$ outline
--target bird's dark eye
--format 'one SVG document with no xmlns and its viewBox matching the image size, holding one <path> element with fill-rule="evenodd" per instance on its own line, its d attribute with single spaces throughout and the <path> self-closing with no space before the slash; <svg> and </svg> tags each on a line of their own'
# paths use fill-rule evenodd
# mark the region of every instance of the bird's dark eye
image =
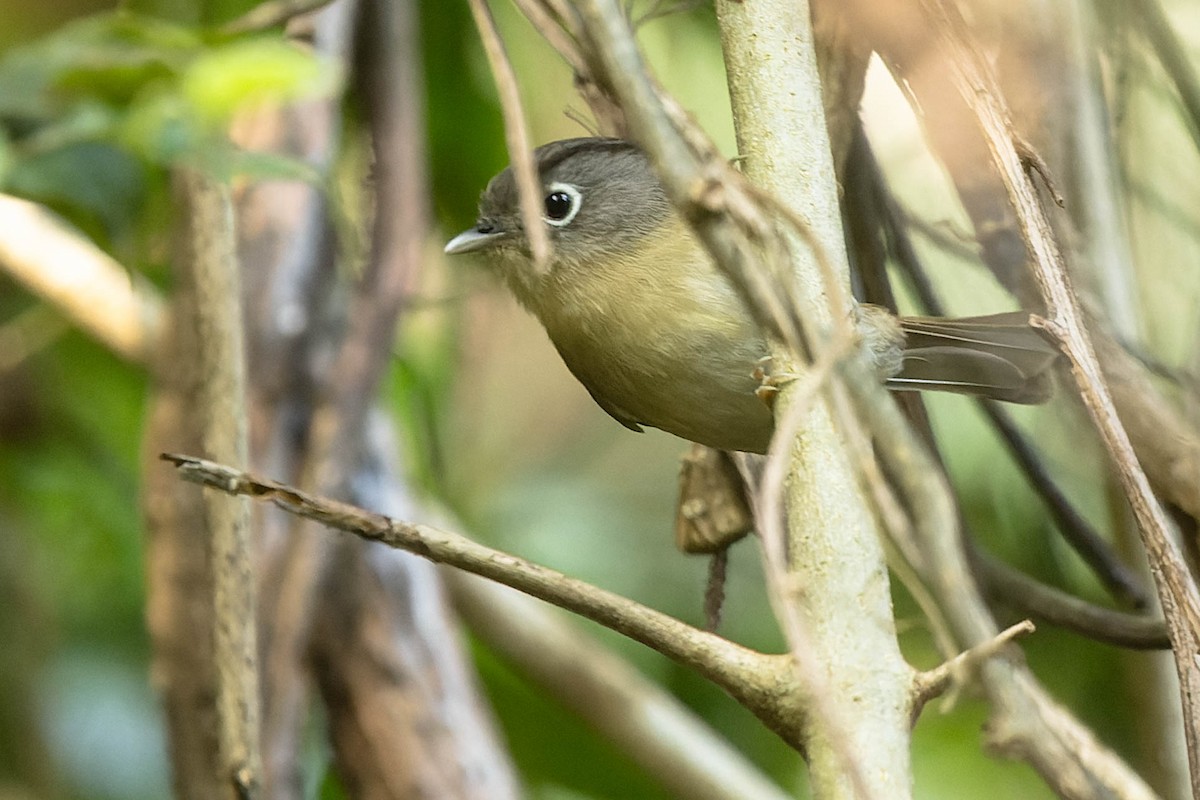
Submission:
<svg viewBox="0 0 1200 800">
<path fill-rule="evenodd" d="M 548 186 L 544 198 L 544 218 L 550 225 L 561 228 L 569 224 L 579 211 L 582 199 L 579 189 L 572 185 L 556 181 Z"/>
<path fill-rule="evenodd" d="M 572 209 L 573 199 L 569 194 L 563 191 L 555 191 L 546 195 L 544 203 L 546 216 L 553 221 L 562 221 L 569 215 Z"/>
</svg>

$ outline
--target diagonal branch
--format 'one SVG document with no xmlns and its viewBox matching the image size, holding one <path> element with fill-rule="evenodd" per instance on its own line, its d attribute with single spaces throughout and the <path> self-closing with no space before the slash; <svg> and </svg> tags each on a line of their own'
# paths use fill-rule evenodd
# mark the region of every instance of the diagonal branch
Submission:
<svg viewBox="0 0 1200 800">
<path fill-rule="evenodd" d="M 971 47 L 959 6 L 947 0 L 922 0 L 922 7 L 946 44 L 955 83 L 976 116 L 1017 214 L 1020 229 L 1032 258 L 1033 270 L 1047 308 L 1047 320 L 1035 320 L 1056 340 L 1069 360 L 1081 397 L 1116 467 L 1122 485 L 1132 506 L 1166 618 L 1180 681 L 1193 791 L 1200 796 L 1200 597 L 1165 516 L 1136 457 L 1105 382 L 1055 238 L 1020 149 L 1006 104 L 980 54 Z"/>
<path fill-rule="evenodd" d="M 488 578 L 578 614 L 640 642 L 678 662 L 692 668 L 727 691 L 794 747 L 800 747 L 806 716 L 804 709 L 811 699 L 797 680 L 791 656 L 759 653 L 583 581 L 474 542 L 463 536 L 424 525 L 399 521 L 331 499 L 312 495 L 283 483 L 264 479 L 224 465 L 185 455 L 163 454 L 161 458 L 176 465 L 183 479 L 222 491 L 270 502 L 289 513 Z"/>
<path fill-rule="evenodd" d="M 515 73 L 506 52 L 494 19 L 486 0 L 468 0 L 498 91 L 505 123 L 506 141 L 518 190 L 521 215 L 535 263 L 540 268 L 544 268 L 551 256 L 551 244 L 541 220 L 541 186 L 531 151 L 529 135 L 522 108 Z"/>
<path fill-rule="evenodd" d="M 164 317 L 163 305 L 157 295 L 126 268 L 44 207 L 9 195 L 0 194 L 0 268 L 55 307 L 70 320 L 123 358 L 133 362 L 147 361 L 155 345 L 161 340 Z"/>
</svg>

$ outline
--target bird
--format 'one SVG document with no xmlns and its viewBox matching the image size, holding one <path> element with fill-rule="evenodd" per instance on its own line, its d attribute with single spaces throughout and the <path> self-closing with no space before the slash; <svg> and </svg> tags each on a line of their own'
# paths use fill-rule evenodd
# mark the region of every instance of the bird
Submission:
<svg viewBox="0 0 1200 800">
<path fill-rule="evenodd" d="M 492 178 L 482 193 L 476 223 L 444 245 L 447 255 L 474 253 L 509 287 L 516 300 L 539 320 L 568 369 L 604 411 L 632 431 L 652 426 L 699 444 L 724 450 L 765 453 L 774 429 L 772 409 L 763 398 L 763 364 L 770 360 L 770 342 L 735 288 L 672 205 L 645 152 L 630 141 L 602 136 L 553 141 L 532 151 L 541 188 L 542 223 L 553 248 L 548 264 L 536 265 L 522 217 L 517 186 L 510 166 Z M 971 394 L 1018 403 L 1040 403 L 1052 393 L 1049 370 L 1059 353 L 1028 324 L 1029 314 L 1013 312 L 963 318 L 897 317 L 877 306 L 857 305 L 858 325 L 883 383 L 894 390 L 931 389 Z"/>
</svg>

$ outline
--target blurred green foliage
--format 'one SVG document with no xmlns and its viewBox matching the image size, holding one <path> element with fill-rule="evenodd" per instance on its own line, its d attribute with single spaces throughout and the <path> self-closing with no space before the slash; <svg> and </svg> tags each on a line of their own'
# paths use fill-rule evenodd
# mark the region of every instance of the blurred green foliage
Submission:
<svg viewBox="0 0 1200 800">
<path fill-rule="evenodd" d="M 271 34 L 227 40 L 215 32 L 123 10 L 90 16 L 63 25 L 41 37 L 8 50 L 0 58 L 0 189 L 42 202 L 70 218 L 101 243 L 133 254 L 127 238 L 145 230 L 139 226 L 149 199 L 161 200 L 166 167 L 188 161 L 217 174 L 320 180 L 309 166 L 274 155 L 244 152 L 229 146 L 223 132 L 237 111 L 259 101 L 281 102 L 332 93 L 342 81 L 340 68 Z"/>
<path fill-rule="evenodd" d="M 0 797 L 153 798 L 167 795 L 165 749 L 147 675 L 138 502 L 139 444 L 144 418 L 145 375 L 78 333 L 66 333 L 0 378 Z M 406 432 L 407 454 L 426 484 L 462 516 L 472 534 L 698 623 L 706 564 L 674 554 L 671 535 L 678 441 L 660 433 L 633 436 L 606 418 L 567 373 L 536 324 L 469 264 L 447 265 L 431 256 L 422 299 L 407 314 L 387 394 Z M 189 159 L 226 175 L 323 180 L 300 163 L 230 149 L 219 131 L 240 106 L 267 98 L 277 101 L 335 91 L 343 75 L 271 34 L 226 40 L 214 30 L 255 4 L 249 0 L 137 0 L 118 12 L 95 0 L 36 4 L 0 2 L 0 189 L 48 204 L 130 267 L 160 277 L 170 214 L 165 167 Z M 507 162 L 497 102 L 465 3 L 424 0 L 422 31 L 433 207 L 446 234 L 470 224 L 478 191 Z M 1043 512 L 966 400 L 938 397 L 931 408 L 969 520 L 988 548 L 1039 576 L 1093 598 L 1101 595 L 1076 558 L 1051 533 Z M 657 798 L 667 796 L 630 761 L 484 650 L 476 648 L 477 661 L 531 795 L 540 798 Z M 1137 761 L 1135 684 L 1145 663 L 1063 633 L 1043 630 L 1025 643 L 1030 663 L 1052 691 L 1121 752 Z M 979 743 L 987 709 L 968 696 L 950 708 L 929 707 L 914 733 L 918 797 L 1031 798 L 1050 796 L 1029 768 L 986 758 Z M 641 34 L 657 72 L 730 156 L 735 154 L 718 45 L 709 10 L 651 23 Z M 611 633 L 596 635 L 674 692 L 786 788 L 803 787 L 800 759 L 746 712 L 698 677 Z M 519 74 L 534 135 L 539 142 L 584 133 L 563 111 L 579 108 L 567 70 L 506 3 L 495 8 Z M 1110 514 L 1095 450 L 1066 414 L 1052 409 L 1023 414 L 1092 518 L 1105 527 Z M 880 153 L 902 198 L 934 219 L 962 217 L 938 169 L 889 116 Z M 734 551 L 724 632 L 764 650 L 781 648 L 751 544 Z M 962 313 L 993 310 L 1009 300 L 979 271 L 922 242 L 923 253 Z M 1151 340 L 1179 347 L 1197 294 L 1149 277 L 1146 296 L 1173 309 L 1173 320 L 1150 315 Z M 906 652 L 918 667 L 938 661 L 925 622 L 902 587 L 895 596 Z M 1196 239 L 1141 202 L 1135 209 L 1146 254 L 1157 235 L 1195 245 Z M 0 276 L 0 327 L 37 303 Z M 324 775 L 312 791 L 329 798 L 342 796 L 335 779 Z M 1175 138 L 1175 153 L 1192 150 Z"/>
</svg>

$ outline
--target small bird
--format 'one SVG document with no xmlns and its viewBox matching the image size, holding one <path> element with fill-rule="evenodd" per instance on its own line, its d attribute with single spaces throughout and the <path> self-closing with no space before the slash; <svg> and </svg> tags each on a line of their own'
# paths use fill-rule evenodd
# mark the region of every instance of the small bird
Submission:
<svg viewBox="0 0 1200 800">
<path fill-rule="evenodd" d="M 773 431 L 773 413 L 758 394 L 770 345 L 736 291 L 671 205 L 645 154 L 631 142 L 610 138 L 579 138 L 548 143 L 533 151 L 542 188 L 543 220 L 554 250 L 546 266 L 535 266 L 519 208 L 518 191 L 510 168 L 494 176 L 482 194 L 476 225 L 447 242 L 446 254 L 481 253 L 523 306 L 539 319 L 565 363 L 602 409 L 628 428 L 640 432 L 644 424 L 717 449 L 765 453 Z M 1019 403 L 1042 403 L 1052 391 L 1048 369 L 1059 354 L 1027 324 L 1028 315 L 1018 312 L 960 319 L 896 317 L 878 306 L 858 306 L 858 328 L 884 383 L 891 389 L 929 389 L 974 394 Z"/>
</svg>

